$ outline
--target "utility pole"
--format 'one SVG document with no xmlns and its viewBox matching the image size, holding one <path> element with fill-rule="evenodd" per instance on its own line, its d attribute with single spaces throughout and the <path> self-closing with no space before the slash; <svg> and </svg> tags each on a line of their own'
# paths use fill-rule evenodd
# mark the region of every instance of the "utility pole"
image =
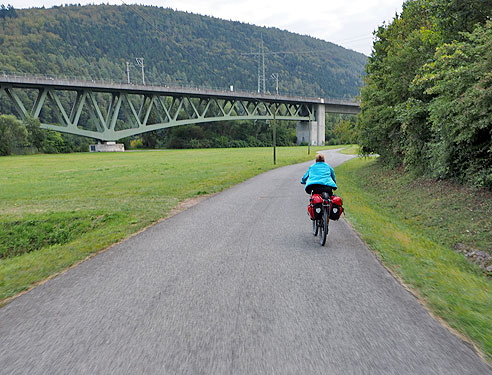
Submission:
<svg viewBox="0 0 492 375">
<path fill-rule="evenodd" d="M 261 91 L 261 72 L 260 68 L 261 64 L 261 47 L 258 54 L 258 93 L 262 92 Z"/>
<path fill-rule="evenodd" d="M 265 56 L 263 40 L 262 38 L 258 54 L 258 93 L 266 93 L 265 62 Z"/>
<path fill-rule="evenodd" d="M 139 67 L 141 67 L 142 73 L 142 81 L 144 86 L 145 84 L 144 67 L 144 59 L 143 57 L 141 58 L 136 58 L 136 62 Z"/>
<path fill-rule="evenodd" d="M 276 120 L 277 104 L 274 105 L 273 122 L 272 126 L 273 136 L 273 162 L 275 166 L 276 164 Z"/>
<path fill-rule="evenodd" d="M 272 73 L 270 77 L 276 81 L 276 95 L 280 94 L 279 93 L 278 91 L 279 87 L 279 74 L 277 73 Z"/>
<path fill-rule="evenodd" d="M 126 63 L 127 69 L 126 67 L 127 77 L 127 82 L 128 84 L 132 83 L 130 81 L 130 67 L 131 63 L 127 61 Z"/>
<path fill-rule="evenodd" d="M 265 69 L 265 58 L 264 49 L 263 38 L 261 42 L 262 56 L 262 70 L 263 88 L 263 93 L 266 93 L 266 86 Z"/>
</svg>

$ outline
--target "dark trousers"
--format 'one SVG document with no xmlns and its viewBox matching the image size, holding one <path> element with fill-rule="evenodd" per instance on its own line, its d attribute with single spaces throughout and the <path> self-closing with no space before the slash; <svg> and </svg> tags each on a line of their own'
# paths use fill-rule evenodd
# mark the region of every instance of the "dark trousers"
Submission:
<svg viewBox="0 0 492 375">
<path fill-rule="evenodd" d="M 316 194 L 321 194 L 324 192 L 328 193 L 330 197 L 333 195 L 333 189 L 331 186 L 316 184 L 310 184 L 312 185 L 308 185 L 305 189 L 306 193 L 311 194 L 311 193 Z"/>
</svg>

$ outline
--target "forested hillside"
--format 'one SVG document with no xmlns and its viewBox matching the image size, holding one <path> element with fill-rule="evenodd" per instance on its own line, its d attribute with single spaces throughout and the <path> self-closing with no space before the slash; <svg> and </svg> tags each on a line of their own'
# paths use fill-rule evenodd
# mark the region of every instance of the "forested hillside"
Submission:
<svg viewBox="0 0 492 375">
<path fill-rule="evenodd" d="M 420 175 L 454 179 L 462 183 L 492 188 L 492 2 L 480 0 L 413 0 L 404 2 L 402 14 L 396 17 L 390 24 L 381 26 L 377 31 L 374 49 L 367 66 L 366 84 L 361 93 L 362 111 L 359 120 L 360 143 L 363 153 L 378 153 L 383 163 L 394 166 L 402 165 L 408 170 Z"/>
<path fill-rule="evenodd" d="M 267 91 L 275 91 L 271 73 L 279 73 L 279 91 L 284 94 L 296 94 L 319 97 L 352 97 L 358 95 L 366 59 L 364 55 L 321 40 L 284 31 L 224 20 L 156 7 L 144 6 L 123 6 L 93 5 L 55 7 L 48 9 L 22 9 L 4 8 L 0 15 L 0 71 L 39 73 L 120 80 L 126 80 L 126 60 L 135 63 L 135 58 L 143 56 L 147 81 L 228 88 L 230 84 L 241 90 L 257 90 L 258 57 L 245 53 L 258 52 L 262 38 L 264 43 L 267 84 Z M 141 81 L 139 67 L 133 66 L 131 73 L 133 81 Z M 286 54 L 269 54 L 272 52 L 290 52 Z M 291 52 L 310 52 L 302 54 L 295 54 Z"/>
</svg>

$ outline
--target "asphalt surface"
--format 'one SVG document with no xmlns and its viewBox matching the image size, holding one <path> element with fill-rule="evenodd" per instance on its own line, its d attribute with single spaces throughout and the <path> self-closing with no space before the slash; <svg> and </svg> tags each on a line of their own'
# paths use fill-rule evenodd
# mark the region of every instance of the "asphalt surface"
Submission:
<svg viewBox="0 0 492 375">
<path fill-rule="evenodd" d="M 470 347 L 441 326 L 381 265 L 344 220 L 331 222 L 326 246 L 322 248 L 311 233 L 311 223 L 306 214 L 307 196 L 299 182 L 309 163 L 274 169 L 208 199 L 89 260 L 18 298 L 0 310 L 0 374 L 423 374 L 492 374 L 491 370 Z M 327 152 L 327 161 L 334 167 L 350 157 Z M 343 198 L 343 185 L 339 192 Z"/>
</svg>

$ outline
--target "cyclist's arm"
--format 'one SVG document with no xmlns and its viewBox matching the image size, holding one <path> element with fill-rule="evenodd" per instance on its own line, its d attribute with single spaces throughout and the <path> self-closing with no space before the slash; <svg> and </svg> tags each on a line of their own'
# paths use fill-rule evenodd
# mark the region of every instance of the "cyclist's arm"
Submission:
<svg viewBox="0 0 492 375">
<path fill-rule="evenodd" d="M 309 168 L 308 170 L 302 178 L 301 180 L 301 184 L 306 184 L 306 182 L 309 176 Z"/>
<path fill-rule="evenodd" d="M 331 168 L 331 176 L 334 182 L 336 183 L 336 179 L 335 175 L 334 170 L 335 169 Z"/>
</svg>

